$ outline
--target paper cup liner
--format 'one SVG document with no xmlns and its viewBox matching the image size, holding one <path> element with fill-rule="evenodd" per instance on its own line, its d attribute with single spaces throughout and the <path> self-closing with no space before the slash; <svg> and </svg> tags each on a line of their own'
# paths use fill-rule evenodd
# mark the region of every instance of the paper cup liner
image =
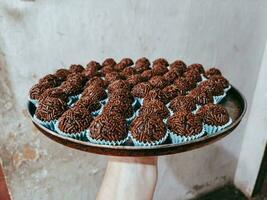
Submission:
<svg viewBox="0 0 267 200">
<path fill-rule="evenodd" d="M 102 113 L 104 106 L 105 105 L 101 103 L 101 105 L 100 109 L 96 110 L 97 111 L 93 111 L 92 110 L 91 115 L 95 117 L 99 115 L 101 113 Z"/>
<path fill-rule="evenodd" d="M 228 86 L 228 87 L 223 90 L 226 92 L 227 92 L 231 89 L 231 85 Z"/>
<path fill-rule="evenodd" d="M 87 130 L 85 130 L 79 133 L 66 133 L 62 131 L 58 128 L 58 124 L 59 122 L 58 120 L 55 124 L 55 130 L 58 134 L 63 136 L 66 137 L 72 138 L 77 140 L 86 141 L 87 137 L 86 136 Z"/>
<path fill-rule="evenodd" d="M 46 121 L 45 121 L 38 119 L 36 115 L 34 114 L 33 118 L 35 122 L 36 121 L 39 125 L 40 124 L 45 127 L 53 131 L 55 130 L 55 124 L 56 120 Z"/>
<path fill-rule="evenodd" d="M 81 95 L 81 94 L 77 95 L 76 95 L 68 97 L 68 101 L 67 105 L 71 107 L 76 103 L 74 102 L 76 102 L 80 99 Z"/>
<path fill-rule="evenodd" d="M 168 132 L 166 130 L 166 133 L 163 138 L 157 141 L 145 142 L 139 141 L 134 138 L 130 132 L 130 137 L 134 144 L 134 146 L 154 146 L 159 145 L 165 142 L 168 136 Z"/>
<path fill-rule="evenodd" d="M 201 137 L 205 134 L 205 129 L 203 125 L 203 128 L 201 132 L 197 134 L 190 136 L 185 136 L 181 134 L 177 134 L 172 132 L 171 130 L 168 130 L 172 143 L 177 144 L 178 144 L 191 141 L 197 139 Z"/>
<path fill-rule="evenodd" d="M 225 91 L 223 95 L 215 96 L 213 96 L 214 104 L 218 104 L 224 97 L 225 99 L 226 94 Z"/>
<path fill-rule="evenodd" d="M 140 103 L 138 98 L 134 98 L 134 102 L 132 104 L 133 109 L 136 110 L 140 108 L 141 104 L 142 103 Z"/>
<path fill-rule="evenodd" d="M 32 99 L 29 97 L 28 96 L 28 100 L 35 105 L 36 108 L 38 105 L 38 100 L 36 99 Z"/>
<path fill-rule="evenodd" d="M 202 82 L 206 80 L 208 79 L 202 74 L 201 73 Z"/>
<path fill-rule="evenodd" d="M 133 121 L 136 116 L 136 112 L 133 112 L 133 114 L 130 118 L 126 118 L 126 122 L 129 124 Z"/>
<path fill-rule="evenodd" d="M 124 144 L 129 138 L 129 133 L 125 139 L 117 141 L 113 141 L 101 140 L 97 140 L 90 137 L 90 132 L 88 131 L 87 130 L 86 137 L 89 141 L 90 142 L 96 144 L 105 145 L 116 146 Z"/>
<path fill-rule="evenodd" d="M 214 126 L 206 124 L 204 124 L 205 131 L 206 131 L 208 135 L 210 135 L 220 131 L 224 129 L 229 126 L 232 122 L 232 120 L 230 117 L 229 120 L 225 125 L 219 126 Z"/>
</svg>

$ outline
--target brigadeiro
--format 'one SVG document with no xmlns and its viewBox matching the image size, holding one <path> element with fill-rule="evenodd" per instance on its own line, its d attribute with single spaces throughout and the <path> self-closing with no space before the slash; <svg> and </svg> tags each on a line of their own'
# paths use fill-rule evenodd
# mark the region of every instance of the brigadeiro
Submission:
<svg viewBox="0 0 267 200">
<path fill-rule="evenodd" d="M 66 81 L 69 74 L 70 74 L 69 70 L 65 69 L 59 69 L 59 71 L 58 69 L 54 75 L 58 78 L 58 80 L 61 82 Z"/>
<path fill-rule="evenodd" d="M 116 64 L 116 61 L 112 58 L 108 58 L 104 60 L 102 64 L 102 67 L 109 66 L 113 68 Z"/>
<path fill-rule="evenodd" d="M 153 61 L 153 67 L 157 65 L 165 66 L 165 67 L 169 66 L 169 64 L 167 60 L 163 58 L 159 58 Z"/>
<path fill-rule="evenodd" d="M 67 103 L 68 101 L 68 97 L 64 92 L 62 89 L 57 87 L 58 88 L 50 88 L 46 90 L 39 96 L 38 100 L 41 101 L 48 97 L 58 98 Z"/>
<path fill-rule="evenodd" d="M 185 95 L 185 91 L 183 90 L 181 90 L 174 84 L 167 86 L 165 88 L 164 87 L 162 91 L 168 99 L 168 101 L 170 101 L 176 97 L 176 96 L 181 95 Z"/>
<path fill-rule="evenodd" d="M 85 85 L 85 84 L 88 80 L 88 78 L 82 73 L 74 73 L 70 74 L 67 78 L 67 79 L 64 83 L 69 81 L 74 82 L 76 82 L 80 85 Z"/>
<path fill-rule="evenodd" d="M 163 76 L 153 76 L 148 82 L 153 86 L 151 87 L 162 89 L 166 86 L 167 86 L 168 82 Z"/>
<path fill-rule="evenodd" d="M 193 97 L 189 96 L 177 96 L 177 97 L 173 99 L 170 103 L 169 108 L 174 112 L 175 112 L 179 111 L 184 110 L 188 112 L 191 112 L 196 110 L 197 108 L 196 103 L 197 103 L 195 99 Z"/>
<path fill-rule="evenodd" d="M 211 93 L 206 91 L 202 91 L 200 88 L 196 88 L 192 90 L 191 90 L 188 95 L 189 96 L 193 97 L 196 101 L 198 105 L 204 105 L 209 103 L 213 103 L 214 101 L 213 97 Z"/>
<path fill-rule="evenodd" d="M 91 61 L 87 64 L 86 68 L 93 68 L 97 70 L 99 70 L 103 67 L 100 65 L 101 64 L 96 61 L 93 60 Z"/>
<path fill-rule="evenodd" d="M 199 72 L 200 74 L 204 74 L 205 71 L 202 64 L 196 63 L 192 64 L 187 67 L 187 70 L 195 70 Z"/>
<path fill-rule="evenodd" d="M 192 83 L 190 84 L 184 77 L 180 77 L 182 78 L 179 78 L 174 81 L 174 85 L 176 85 L 176 86 L 182 94 L 186 94 L 186 92 L 190 90 L 196 86 L 196 84 L 192 84 Z"/>
<path fill-rule="evenodd" d="M 111 72 L 105 75 L 105 80 L 109 83 L 113 82 L 114 81 L 118 80 L 122 78 L 119 73 L 114 71 L 115 72 Z"/>
<path fill-rule="evenodd" d="M 38 83 L 43 84 L 47 83 L 53 85 L 53 87 L 55 87 L 59 85 L 60 85 L 61 82 L 58 77 L 52 74 L 49 74 L 45 76 L 38 81 L 40 82 Z"/>
<path fill-rule="evenodd" d="M 123 69 L 121 73 L 122 76 L 126 79 L 130 76 L 136 74 L 136 70 L 132 67 L 127 67 Z"/>
<path fill-rule="evenodd" d="M 83 75 L 84 73 L 86 77 L 91 78 L 95 76 L 100 75 L 101 74 L 97 71 L 100 69 L 101 69 L 101 65 L 95 61 L 92 61 L 88 63 L 86 68 L 83 73 Z"/>
<path fill-rule="evenodd" d="M 183 76 L 190 82 L 194 82 L 196 83 L 201 81 L 202 79 L 201 75 L 198 71 L 194 70 L 190 69 L 192 70 L 186 70 L 188 71 L 184 72 Z"/>
<path fill-rule="evenodd" d="M 112 113 L 116 114 L 116 113 L 120 114 L 124 117 L 130 120 L 132 120 L 129 118 L 132 118 L 134 113 L 132 106 L 124 101 L 122 101 L 119 99 L 109 99 L 109 100 L 106 105 L 105 105 L 103 109 L 103 113 Z"/>
<path fill-rule="evenodd" d="M 82 107 L 73 107 L 68 110 L 61 116 L 56 124 L 55 128 L 57 132 L 61 135 L 81 140 L 85 138 L 86 137 L 87 129 L 90 125 L 93 120 L 93 118 L 88 110 Z"/>
<path fill-rule="evenodd" d="M 130 91 L 122 89 L 119 89 L 114 91 L 110 94 L 109 95 L 109 99 L 110 101 L 115 100 L 119 100 L 130 105 L 133 103 L 134 103 L 134 99 L 130 92 Z"/>
<path fill-rule="evenodd" d="M 214 82 L 219 84 L 222 85 L 223 88 L 227 90 L 228 88 L 229 90 L 230 85 L 228 80 L 224 77 L 219 75 L 215 75 L 211 77 L 210 80 L 214 81 Z"/>
<path fill-rule="evenodd" d="M 167 104 L 169 101 L 165 94 L 162 90 L 156 88 L 151 90 L 150 90 L 146 96 L 144 98 L 144 102 L 149 101 L 155 99 L 162 101 L 165 104 Z"/>
<path fill-rule="evenodd" d="M 101 70 L 101 74 L 104 76 L 107 74 L 115 71 L 113 67 L 108 65 L 109 66 L 104 66 Z"/>
<path fill-rule="evenodd" d="M 168 72 L 168 68 L 164 65 L 158 64 L 157 65 L 153 65 L 152 71 L 154 75 L 163 75 Z"/>
<path fill-rule="evenodd" d="M 172 69 L 170 70 L 162 76 L 168 81 L 169 85 L 170 84 L 174 82 L 174 80 L 180 77 L 180 74 L 178 70 L 176 69 Z"/>
<path fill-rule="evenodd" d="M 184 111 L 186 110 L 183 110 L 176 112 L 168 119 L 167 124 L 168 127 L 170 131 L 170 136 L 173 144 L 174 143 L 180 143 L 188 141 L 199 138 L 200 137 L 205 134 L 205 130 L 203 126 L 202 118 L 197 115 L 195 115 L 190 112 Z"/>
<path fill-rule="evenodd" d="M 81 73 L 85 70 L 83 66 L 78 64 L 72 64 L 69 68 L 69 72 L 72 73 Z"/>
<path fill-rule="evenodd" d="M 107 98 L 107 94 L 105 90 L 103 88 L 96 85 L 92 85 L 84 89 L 84 91 L 82 93 L 82 97 L 86 96 L 91 98 L 91 99 L 95 101 L 99 101 L 103 100 Z"/>
<path fill-rule="evenodd" d="M 227 111 L 223 106 L 219 105 L 211 104 L 211 103 L 205 105 L 198 110 L 197 114 L 202 117 L 204 124 L 205 129 L 208 134 L 212 134 L 225 128 L 230 125 L 232 121 Z"/>
<path fill-rule="evenodd" d="M 165 107 L 164 103 L 156 99 L 152 99 L 154 100 L 147 101 L 142 105 L 139 111 L 139 115 L 156 115 L 160 117 L 162 119 L 164 119 L 168 117 L 170 113 L 166 106 Z"/>
<path fill-rule="evenodd" d="M 75 103 L 74 107 L 81 107 L 86 109 L 95 116 L 95 115 L 99 114 L 101 107 L 101 103 L 97 100 L 96 100 L 93 98 L 89 96 L 83 96 Z"/>
<path fill-rule="evenodd" d="M 180 75 L 180 76 L 186 71 L 187 65 L 181 60 L 178 60 L 174 61 L 174 62 L 170 64 L 169 68 L 171 69 L 175 69 L 178 70 L 178 71 Z"/>
<path fill-rule="evenodd" d="M 214 96 L 219 96 L 224 94 L 224 90 L 222 85 L 214 81 L 210 80 L 206 80 L 199 84 L 199 86 L 198 86 L 201 90 L 206 91 L 210 93 Z"/>
<path fill-rule="evenodd" d="M 132 59 L 130 58 L 124 58 L 118 63 L 124 64 L 128 67 L 133 65 L 134 63 Z"/>
<path fill-rule="evenodd" d="M 150 63 L 148 59 L 144 57 L 143 57 L 139 59 L 135 62 L 135 64 L 134 68 L 136 69 L 137 73 L 141 73 L 146 70 L 150 69 Z"/>
<path fill-rule="evenodd" d="M 141 115 L 137 117 L 136 117 L 132 123 L 130 128 L 132 141 L 133 141 L 134 145 L 139 146 L 151 146 L 158 145 L 164 143 L 168 136 L 166 127 L 161 118 L 156 115 Z"/>
<path fill-rule="evenodd" d="M 40 98 L 40 97 L 47 89 L 52 88 L 53 88 L 53 84 L 52 84 L 48 82 L 44 83 L 40 83 L 36 84 L 31 88 L 29 92 L 30 100 L 31 101 L 35 104 L 37 103 L 38 98 Z"/>
<path fill-rule="evenodd" d="M 211 68 L 207 70 L 206 70 L 204 74 L 205 77 L 209 79 L 210 78 L 215 75 L 222 75 L 222 74 L 220 70 L 216 68 Z"/>
<path fill-rule="evenodd" d="M 140 74 L 134 74 L 136 75 L 132 75 L 126 79 L 126 80 L 131 87 L 132 87 L 143 81 L 143 80 Z"/>
<path fill-rule="evenodd" d="M 119 63 L 114 66 L 114 70 L 118 71 L 119 72 L 120 72 L 128 66 L 124 63 Z"/>
<path fill-rule="evenodd" d="M 130 87 L 128 83 L 126 82 L 128 81 L 122 80 L 117 80 L 113 82 L 108 86 L 108 90 L 109 94 L 113 93 L 116 89 L 117 90 L 121 89 L 130 91 Z"/>
<path fill-rule="evenodd" d="M 150 83 L 146 82 L 142 82 L 136 85 L 132 88 L 131 93 L 134 97 L 143 98 L 144 98 L 146 94 L 148 94 L 149 91 L 153 88 Z"/>
<path fill-rule="evenodd" d="M 103 113 L 95 118 L 91 124 L 89 128 L 89 132 L 87 136 L 88 140 L 93 143 L 105 145 L 120 145 L 124 143 L 128 138 L 128 133 L 126 120 L 119 114 Z"/>
<path fill-rule="evenodd" d="M 35 120 L 46 127 L 52 130 L 54 130 L 54 126 L 55 120 L 57 120 L 67 109 L 67 103 L 58 98 L 48 97 L 46 98 L 40 102 L 36 110 L 34 117 Z"/>
<path fill-rule="evenodd" d="M 83 90 L 84 85 L 82 80 L 76 79 L 68 79 L 68 80 L 62 83 L 60 87 L 66 95 L 71 96 L 76 96 L 80 94 Z"/>
<path fill-rule="evenodd" d="M 142 76 L 143 81 L 147 81 L 153 77 L 154 75 L 152 70 L 146 70 L 141 73 L 141 78 Z"/>
<path fill-rule="evenodd" d="M 86 83 L 85 88 L 90 86 L 94 85 L 104 88 L 106 88 L 107 84 L 101 77 L 96 77 L 98 76 L 94 77 L 90 79 L 88 79 L 90 80 Z"/>
</svg>

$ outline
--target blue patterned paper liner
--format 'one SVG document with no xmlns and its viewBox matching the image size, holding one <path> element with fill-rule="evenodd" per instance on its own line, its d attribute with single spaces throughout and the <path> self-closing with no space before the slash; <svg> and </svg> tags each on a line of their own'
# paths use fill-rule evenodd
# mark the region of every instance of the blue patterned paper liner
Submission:
<svg viewBox="0 0 267 200">
<path fill-rule="evenodd" d="M 99 109 L 95 111 L 93 111 L 91 112 L 92 116 L 96 117 L 97 116 L 101 113 L 102 113 L 104 106 L 105 105 L 101 103 L 101 105 L 100 109 Z"/>
<path fill-rule="evenodd" d="M 208 135 L 210 135 L 222 130 L 229 126 L 232 122 L 232 120 L 230 117 L 229 120 L 225 125 L 219 126 L 214 126 L 206 124 L 204 124 L 205 131 L 206 131 Z"/>
<path fill-rule="evenodd" d="M 225 93 L 229 91 L 231 89 L 231 85 L 228 86 L 228 87 L 224 89 Z"/>
<path fill-rule="evenodd" d="M 40 124 L 45 127 L 53 131 L 54 131 L 55 125 L 56 120 L 46 121 L 45 121 L 38 119 L 36 115 L 34 114 L 33 118 L 35 122 L 36 121 L 39 125 Z"/>
<path fill-rule="evenodd" d="M 157 141 L 146 142 L 142 142 L 137 140 L 133 137 L 131 133 L 130 132 L 130 137 L 134 144 L 134 146 L 154 146 L 159 145 L 165 142 L 168 137 L 168 132 L 166 132 L 165 136 L 161 139 Z"/>
<path fill-rule="evenodd" d="M 55 126 L 55 130 L 58 134 L 63 136 L 66 137 L 72 138 L 77 140 L 81 140 L 83 141 L 86 137 L 87 130 L 85 130 L 79 133 L 66 133 L 62 131 L 58 128 L 59 121 L 56 121 Z"/>
<path fill-rule="evenodd" d="M 194 114 L 198 113 L 197 112 L 201 107 L 201 105 L 196 104 L 196 109 L 191 112 Z"/>
<path fill-rule="evenodd" d="M 118 141 L 114 141 L 98 140 L 94 139 L 90 137 L 90 133 L 89 130 L 86 134 L 86 138 L 90 141 L 89 142 L 96 144 L 105 145 L 116 146 L 124 144 L 129 138 L 129 133 L 125 139 Z"/>
<path fill-rule="evenodd" d="M 133 114 L 130 118 L 126 118 L 126 121 L 129 125 L 131 123 L 136 116 L 136 112 L 133 112 Z"/>
<path fill-rule="evenodd" d="M 29 97 L 28 96 L 28 100 L 35 105 L 36 108 L 38 105 L 38 100 L 37 99 L 33 99 Z"/>
<path fill-rule="evenodd" d="M 225 91 L 223 95 L 215 96 L 213 96 L 214 104 L 218 104 L 226 95 Z"/>
<path fill-rule="evenodd" d="M 171 140 L 173 144 L 179 144 L 184 142 L 188 142 L 199 138 L 203 136 L 205 133 L 205 129 L 203 125 L 203 128 L 201 132 L 197 134 L 190 136 L 185 136 L 181 134 L 177 134 L 172 132 L 171 130 L 168 130 Z"/>
<path fill-rule="evenodd" d="M 135 96 L 134 101 L 132 104 L 133 109 L 136 110 L 141 106 L 141 103 L 139 102 L 139 98 L 136 98 Z"/>
<path fill-rule="evenodd" d="M 73 106 L 75 103 L 76 102 L 80 99 L 81 95 L 80 93 L 79 95 L 75 95 L 68 97 L 68 101 L 67 105 L 71 107 L 73 107 Z"/>
</svg>

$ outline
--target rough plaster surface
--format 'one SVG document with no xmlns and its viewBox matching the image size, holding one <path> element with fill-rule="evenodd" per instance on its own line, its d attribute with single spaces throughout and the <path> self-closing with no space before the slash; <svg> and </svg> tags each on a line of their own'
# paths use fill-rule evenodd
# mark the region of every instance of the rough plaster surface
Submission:
<svg viewBox="0 0 267 200">
<path fill-rule="evenodd" d="M 13 199 L 94 199 L 104 173 L 105 165 L 105 158 L 72 150 L 59 145 L 49 140 L 37 132 L 26 115 L 25 104 L 29 88 L 43 75 L 53 71 L 59 67 L 66 67 L 73 63 L 85 64 L 91 59 L 101 60 L 108 56 L 118 59 L 125 56 L 136 58 L 143 56 L 153 59 L 159 56 L 165 57 L 171 61 L 178 57 L 188 62 L 200 62 L 206 66 L 219 65 L 226 77 L 247 96 L 250 103 L 252 98 L 266 38 L 266 1 L 253 1 L 245 0 L 229 1 L 210 0 L 200 1 L 194 0 L 162 1 L 156 0 L 136 1 L 124 0 L 106 1 L 102 0 L 96 1 L 71 0 L 61 1 L 30 1 L 0 0 L 0 126 L 1 130 L 0 139 L 0 155 L 11 191 Z M 164 157 L 160 159 L 159 181 L 155 199 L 165 199 L 167 193 L 169 199 L 188 199 L 233 180 L 240 149 L 244 122 L 234 133 L 220 142 L 201 149 L 177 155 Z"/>
</svg>

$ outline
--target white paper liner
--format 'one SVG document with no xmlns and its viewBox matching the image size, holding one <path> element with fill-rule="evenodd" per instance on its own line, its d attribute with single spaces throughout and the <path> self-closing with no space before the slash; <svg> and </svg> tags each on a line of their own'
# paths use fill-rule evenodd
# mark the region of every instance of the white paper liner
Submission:
<svg viewBox="0 0 267 200">
<path fill-rule="evenodd" d="M 118 141 L 114 141 L 98 140 L 94 139 L 90 137 L 90 133 L 89 130 L 86 134 L 86 138 L 90 141 L 89 142 L 96 144 L 107 145 L 116 146 L 124 144 L 129 138 L 129 133 L 125 139 Z"/>
<path fill-rule="evenodd" d="M 159 145 L 165 142 L 168 136 L 168 133 L 167 130 L 165 136 L 161 139 L 157 141 L 146 142 L 142 142 L 137 140 L 133 137 L 131 133 L 130 132 L 130 137 L 132 140 L 135 146 L 152 146 Z"/>
<path fill-rule="evenodd" d="M 215 96 L 213 96 L 213 98 L 214 104 L 218 104 L 226 95 L 225 91 L 223 95 Z"/>
<path fill-rule="evenodd" d="M 225 125 L 219 126 L 214 126 L 206 124 L 204 124 L 205 131 L 206 131 L 208 135 L 213 134 L 217 132 L 222 130 L 223 129 L 227 127 L 232 123 L 232 119 L 230 117 L 229 120 Z"/>
<path fill-rule="evenodd" d="M 79 133 L 66 133 L 62 131 L 58 128 L 59 121 L 56 121 L 55 124 L 55 131 L 60 135 L 71 138 L 79 140 L 84 140 L 85 137 L 86 139 L 86 134 L 88 130 L 85 130 Z"/>
<path fill-rule="evenodd" d="M 201 73 L 202 82 L 206 80 L 208 79 L 202 74 Z"/>
<path fill-rule="evenodd" d="M 228 86 L 228 87 L 223 90 L 226 92 L 227 92 L 231 89 L 231 85 Z"/>
<path fill-rule="evenodd" d="M 28 96 L 28 100 L 35 105 L 36 108 L 38 105 L 38 100 L 36 99 L 32 99 L 29 97 Z"/>
<path fill-rule="evenodd" d="M 168 129 L 170 137 L 172 141 L 172 143 L 176 144 L 180 144 L 181 143 L 186 142 L 197 139 L 201 137 L 205 134 L 205 129 L 203 125 L 203 128 L 201 132 L 195 135 L 189 136 L 185 136 L 181 134 L 180 135 L 172 132 L 173 131 L 169 130 Z"/>
<path fill-rule="evenodd" d="M 40 124 L 45 127 L 53 131 L 55 130 L 54 127 L 55 129 L 55 124 L 56 120 L 47 121 L 43 121 L 37 118 L 38 117 L 34 114 L 33 118 L 35 122 L 36 121 L 39 125 Z"/>
</svg>

